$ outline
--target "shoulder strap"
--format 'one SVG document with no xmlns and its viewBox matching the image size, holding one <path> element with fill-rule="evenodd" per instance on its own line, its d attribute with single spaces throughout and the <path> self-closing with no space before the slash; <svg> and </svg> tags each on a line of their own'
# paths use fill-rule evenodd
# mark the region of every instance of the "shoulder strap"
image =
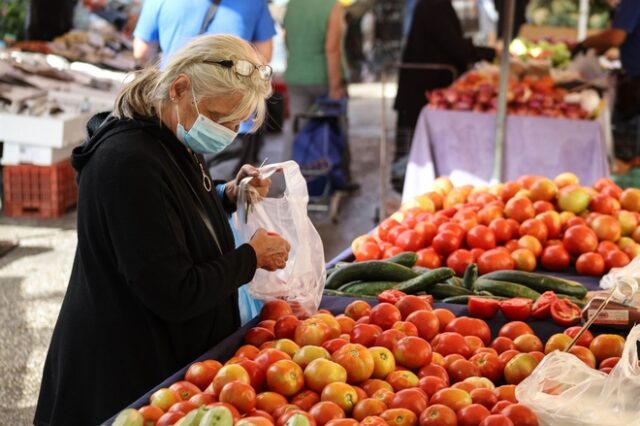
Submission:
<svg viewBox="0 0 640 426">
<path fill-rule="evenodd" d="M 188 178 L 178 164 L 170 150 L 166 147 L 162 141 L 159 141 L 160 146 L 162 146 L 166 153 L 169 158 L 179 173 L 184 179 L 197 201 L 196 205 L 196 209 L 198 213 L 205 225 L 215 242 L 220 254 L 224 254 L 218 239 L 217 235 L 209 218 L 204 210 L 203 205 L 204 205 L 197 192 Z"/>
<path fill-rule="evenodd" d="M 200 29 L 199 34 L 204 34 L 214 18 L 221 0 L 211 0 L 211 3 L 208 9 Z"/>
</svg>

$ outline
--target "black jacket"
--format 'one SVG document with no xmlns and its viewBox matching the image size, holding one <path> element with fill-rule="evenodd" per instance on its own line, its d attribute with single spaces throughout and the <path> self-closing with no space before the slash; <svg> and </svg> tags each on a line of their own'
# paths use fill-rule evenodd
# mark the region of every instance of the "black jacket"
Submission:
<svg viewBox="0 0 640 426">
<path fill-rule="evenodd" d="M 46 361 L 34 425 L 95 425 L 107 419 L 236 330 L 240 326 L 237 302 L 237 288 L 253 278 L 256 268 L 256 256 L 252 247 L 245 244 L 236 249 L 227 216 L 232 207 L 227 199 L 225 207 L 215 194 L 204 191 L 200 169 L 192 156 L 173 134 L 156 119 L 119 120 L 111 117 L 99 128 L 100 117 L 94 117 L 89 126 L 89 141 L 73 151 L 72 162 L 79 175 L 78 244 L 71 277 L 54 332 Z M 224 255 L 219 250 L 196 207 L 197 200 L 177 166 L 181 168 L 195 189 L 214 228 Z M 173 163 L 160 143 L 169 149 L 177 164 Z"/>
<path fill-rule="evenodd" d="M 467 70 L 468 65 L 483 59 L 492 59 L 495 54 L 493 50 L 475 47 L 469 39 L 464 38 L 462 26 L 450 0 L 419 0 L 415 7 L 410 32 L 402 56 L 402 63 L 435 64 L 442 64 L 454 66 L 459 75 Z M 404 69 L 399 72 L 397 97 L 394 106 L 398 112 L 408 115 L 411 121 L 415 122 L 422 108 L 427 102 L 424 91 L 448 86 L 453 82 L 451 73 L 447 71 L 433 70 L 412 70 Z"/>
</svg>

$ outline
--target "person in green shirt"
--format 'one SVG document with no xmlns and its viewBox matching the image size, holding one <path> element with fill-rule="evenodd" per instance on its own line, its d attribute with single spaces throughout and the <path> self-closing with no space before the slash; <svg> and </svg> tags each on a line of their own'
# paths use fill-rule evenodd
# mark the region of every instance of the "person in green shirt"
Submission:
<svg viewBox="0 0 640 426">
<path fill-rule="evenodd" d="M 342 54 L 343 8 L 337 0 L 290 0 L 284 18 L 285 40 L 288 52 L 287 66 L 284 77 L 289 89 L 291 117 L 306 112 L 318 97 L 327 96 L 332 99 L 340 99 L 346 95 L 342 71 Z M 291 159 L 292 140 L 287 140 L 283 149 L 283 160 Z"/>
</svg>

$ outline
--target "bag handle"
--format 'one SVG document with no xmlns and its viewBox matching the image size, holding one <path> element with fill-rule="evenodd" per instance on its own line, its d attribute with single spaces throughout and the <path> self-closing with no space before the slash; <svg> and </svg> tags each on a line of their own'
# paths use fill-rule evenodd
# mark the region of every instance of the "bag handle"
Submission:
<svg viewBox="0 0 640 426">
<path fill-rule="evenodd" d="M 294 161 L 289 160 L 284 162 L 267 165 L 260 169 L 262 176 L 269 177 L 278 171 L 282 171 L 285 179 L 285 191 L 284 195 L 289 198 L 293 197 L 304 201 L 306 206 L 308 202 L 308 197 L 307 184 L 301 172 L 298 164 Z"/>
<path fill-rule="evenodd" d="M 217 10 L 221 0 L 211 0 L 211 3 L 208 9 L 200 28 L 199 35 L 204 34 L 216 15 Z"/>
</svg>

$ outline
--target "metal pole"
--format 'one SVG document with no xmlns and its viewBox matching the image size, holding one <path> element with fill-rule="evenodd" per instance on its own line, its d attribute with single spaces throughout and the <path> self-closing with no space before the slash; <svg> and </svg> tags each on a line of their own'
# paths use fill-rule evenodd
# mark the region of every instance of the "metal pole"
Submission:
<svg viewBox="0 0 640 426">
<path fill-rule="evenodd" d="M 579 42 L 583 41 L 587 35 L 588 22 L 589 12 L 589 0 L 580 0 L 578 25 L 577 40 Z"/>
<path fill-rule="evenodd" d="M 381 88 L 382 92 L 381 103 L 381 128 L 380 147 L 379 190 L 379 205 L 378 220 L 380 221 L 386 218 L 387 178 L 387 121 L 386 104 L 385 100 L 386 90 L 386 66 L 383 62 L 381 73 Z"/>
<path fill-rule="evenodd" d="M 498 106 L 496 117 L 496 128 L 494 146 L 494 152 L 493 171 L 491 179 L 491 183 L 497 183 L 501 181 L 506 125 L 507 99 L 507 87 L 510 69 L 510 57 L 509 48 L 512 38 L 514 15 L 514 0 L 506 0 L 504 4 L 503 35 L 503 46 L 501 58 Z"/>
</svg>

